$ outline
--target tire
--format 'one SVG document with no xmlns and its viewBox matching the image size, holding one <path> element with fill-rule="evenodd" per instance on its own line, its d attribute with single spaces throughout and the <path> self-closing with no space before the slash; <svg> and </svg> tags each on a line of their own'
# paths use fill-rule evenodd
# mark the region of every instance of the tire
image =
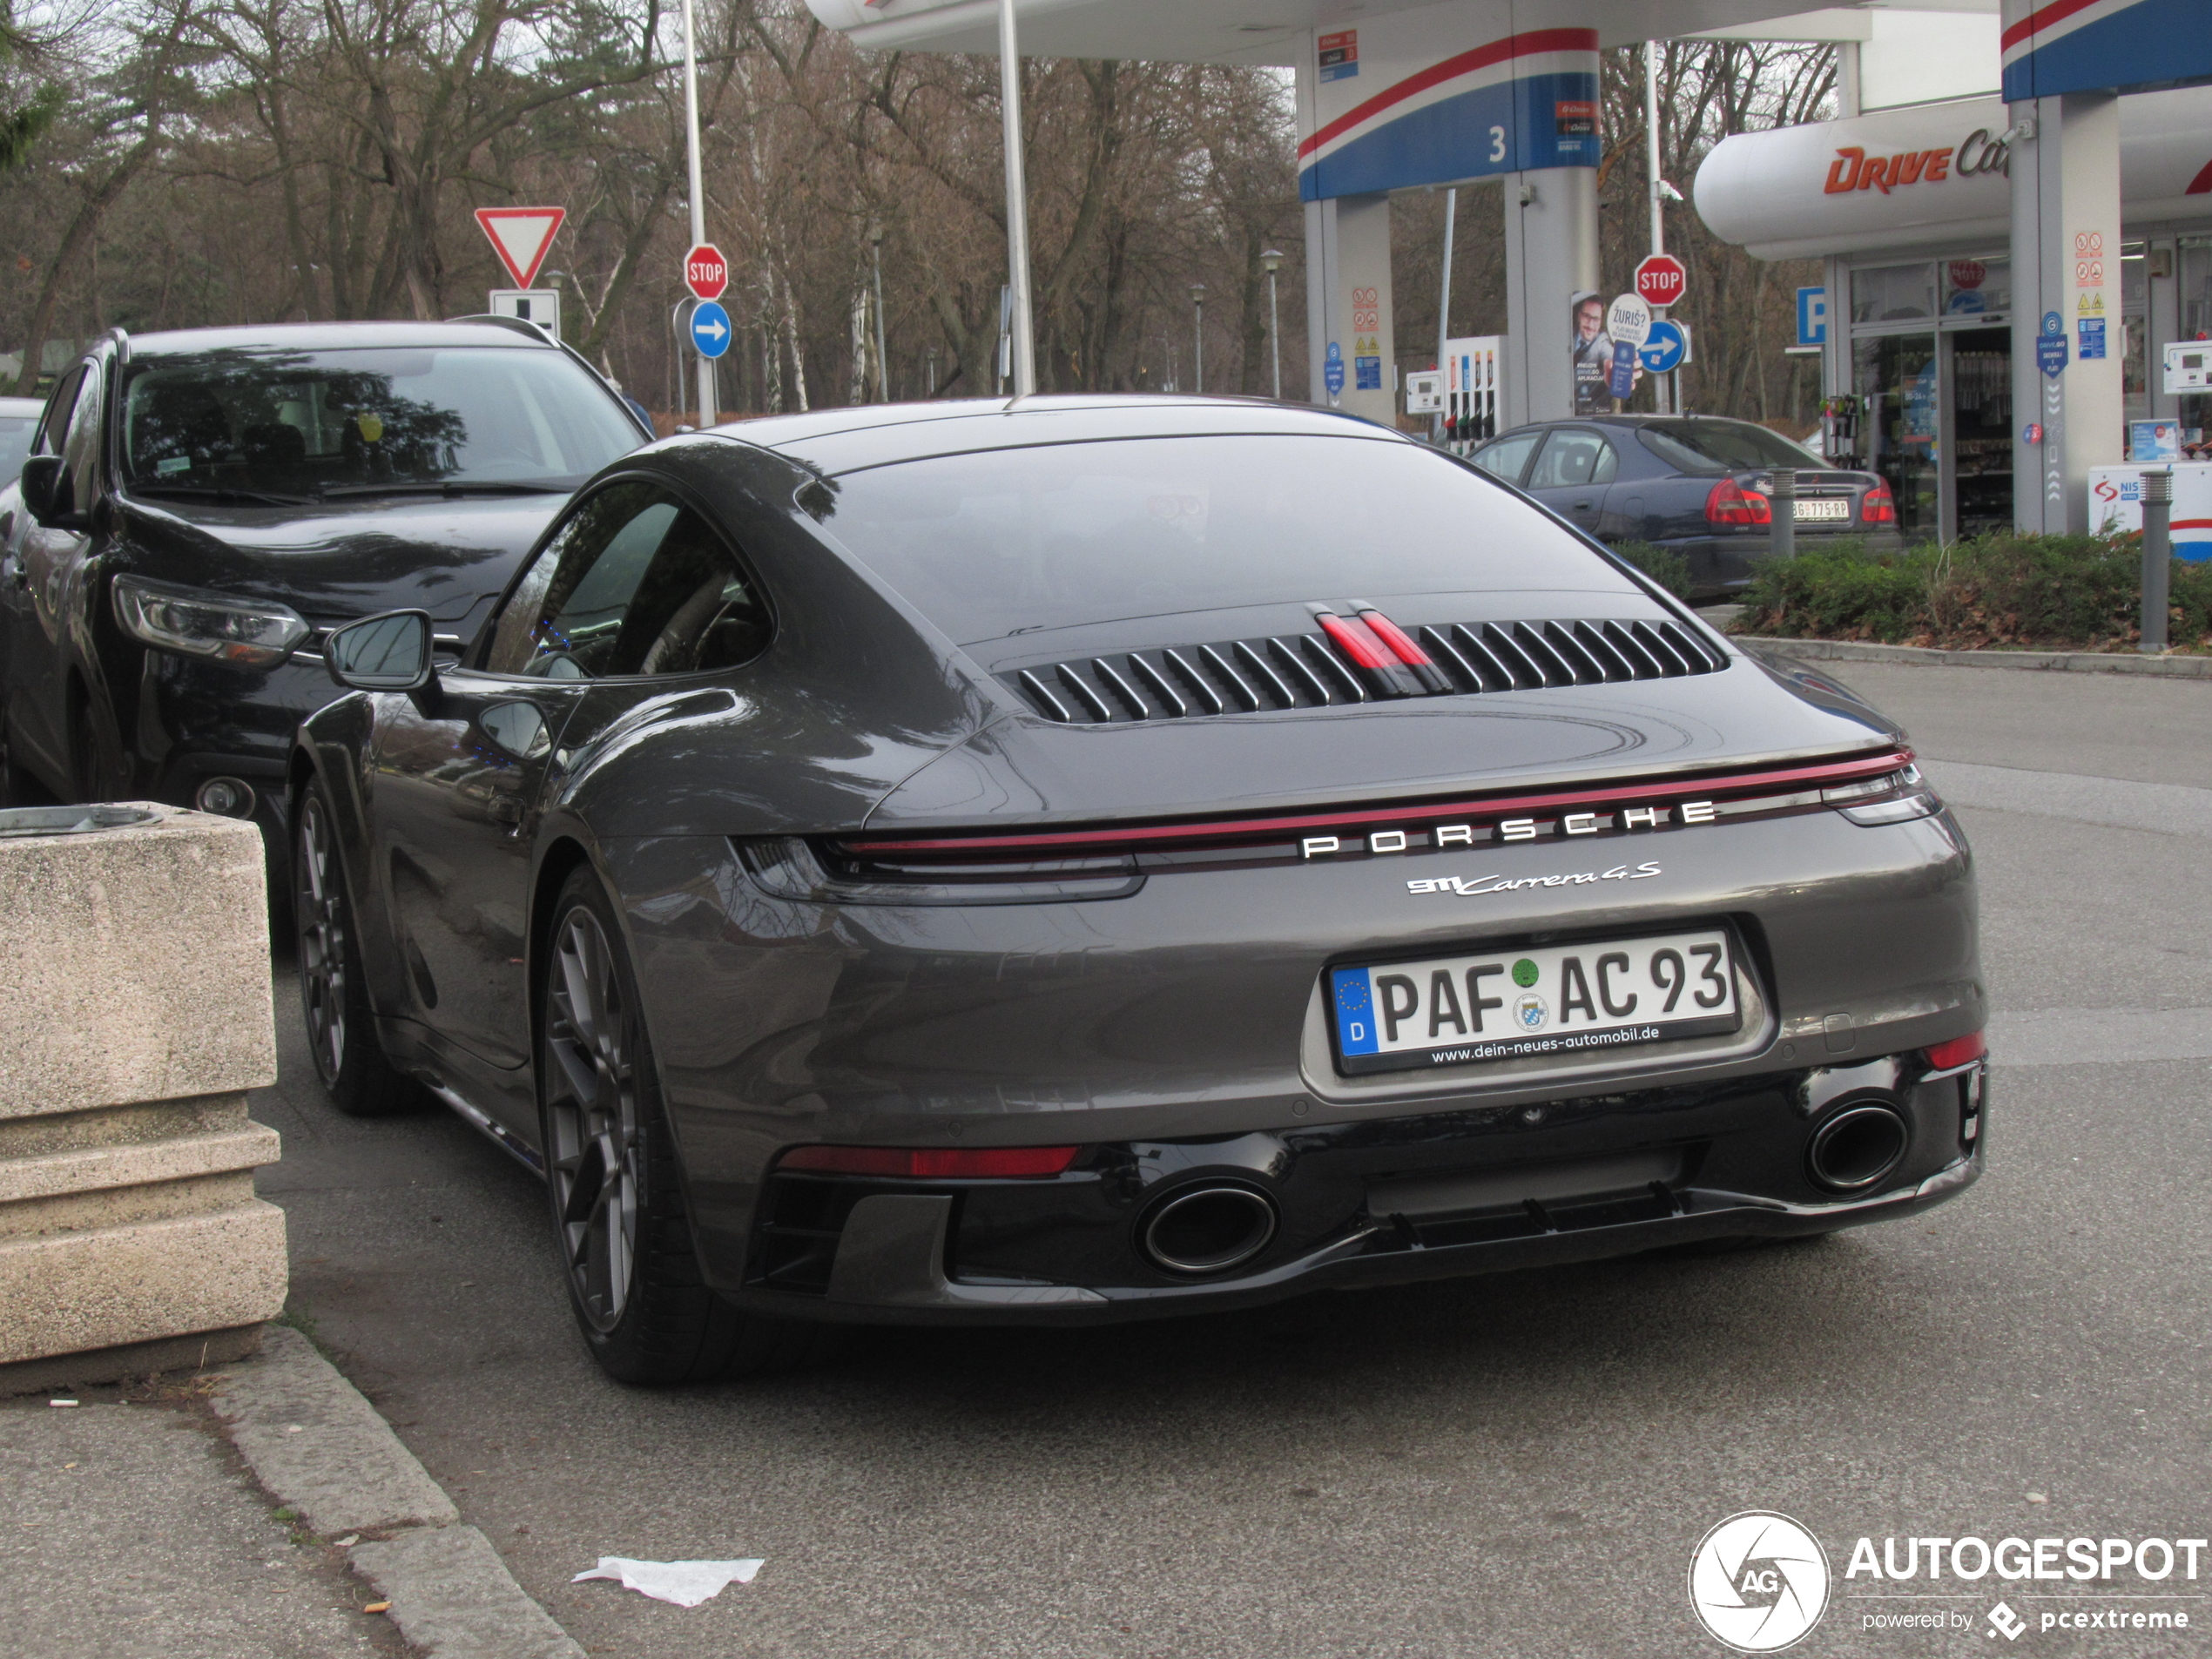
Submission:
<svg viewBox="0 0 2212 1659">
<path fill-rule="evenodd" d="M 305 1030 L 318 1077 L 339 1111 L 354 1117 L 388 1116 L 418 1109 L 424 1100 L 421 1086 L 393 1068 L 376 1039 L 352 913 L 335 840 L 334 816 L 320 780 L 311 782 L 295 800 L 292 908 Z"/>
<path fill-rule="evenodd" d="M 99 719 L 86 692 L 79 688 L 71 700 L 70 726 L 70 781 L 76 804 L 93 804 L 120 799 L 128 793 L 124 761 L 104 722 Z"/>
<path fill-rule="evenodd" d="M 539 1090 L 551 1223 L 577 1328 L 594 1358 L 610 1377 L 630 1384 L 665 1385 L 783 1370 L 815 1362 L 842 1345 L 843 1332 L 834 1326 L 764 1318 L 733 1308 L 705 1284 L 698 1262 L 676 1148 L 665 1116 L 634 977 L 610 901 L 593 870 L 583 867 L 570 875 L 553 907 L 538 999 Z"/>
</svg>

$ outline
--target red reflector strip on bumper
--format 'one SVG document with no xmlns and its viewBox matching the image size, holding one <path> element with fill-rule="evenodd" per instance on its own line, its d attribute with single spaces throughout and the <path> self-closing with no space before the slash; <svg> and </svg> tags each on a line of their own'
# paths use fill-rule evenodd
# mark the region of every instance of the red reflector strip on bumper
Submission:
<svg viewBox="0 0 2212 1659">
<path fill-rule="evenodd" d="M 777 1170 L 923 1179 L 991 1178 L 1055 1176 L 1066 1170 L 1081 1150 L 1076 1146 L 981 1149 L 921 1149 L 822 1145 L 796 1147 L 782 1155 Z"/>
<path fill-rule="evenodd" d="M 1937 1071 L 1949 1070 L 1986 1055 L 1987 1049 L 1984 1034 L 1978 1032 L 1932 1046 L 1926 1051 L 1930 1069 Z"/>
</svg>

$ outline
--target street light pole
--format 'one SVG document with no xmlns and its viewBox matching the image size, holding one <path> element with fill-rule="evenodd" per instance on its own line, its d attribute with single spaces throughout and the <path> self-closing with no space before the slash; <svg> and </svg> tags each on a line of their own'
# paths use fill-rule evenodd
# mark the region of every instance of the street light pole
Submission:
<svg viewBox="0 0 2212 1659">
<path fill-rule="evenodd" d="M 685 83 L 688 150 L 688 176 L 691 245 L 695 247 L 705 241 L 704 197 L 698 102 L 695 42 L 696 28 L 693 0 L 683 0 L 685 41 Z M 698 361 L 698 399 L 701 429 L 713 426 L 717 420 L 714 362 L 702 354 Z"/>
<path fill-rule="evenodd" d="M 1660 44 L 1655 40 L 1645 42 L 1644 55 L 1647 173 L 1650 226 L 1650 250 L 1654 256 L 1663 253 L 1663 201 L 1661 185 L 1660 120 L 1657 84 L 1660 59 Z M 1654 399 L 1657 413 L 1671 413 L 1673 377 L 1672 373 L 1654 377 Z M 1664 316 L 1665 307 L 1654 307 L 1654 317 Z"/>
<path fill-rule="evenodd" d="M 1194 304 L 1194 394 L 1203 395 L 1204 389 L 1203 354 L 1203 306 L 1205 291 L 1204 285 L 1193 282 L 1190 289 Z"/>
<path fill-rule="evenodd" d="M 1437 368 L 1445 373 L 1448 385 L 1447 349 L 1454 241 L 1457 187 L 1447 190 L 1443 239 L 1437 358 Z M 1432 439 L 1440 443 L 1443 440 L 1446 416 L 1441 412 L 1432 415 Z"/>
<path fill-rule="evenodd" d="M 1014 394 L 1017 397 L 1033 395 L 1036 389 L 1022 149 L 1020 70 L 1014 0 L 1000 0 L 1000 40 L 1001 64 L 1001 92 L 1009 279 L 1013 296 L 1011 326 Z"/>
<path fill-rule="evenodd" d="M 1277 275 L 1284 257 L 1279 250 L 1270 248 L 1263 251 L 1261 257 L 1264 268 L 1268 277 L 1270 309 L 1270 337 L 1272 364 L 1272 395 L 1275 401 L 1281 401 L 1281 376 L 1278 312 L 1277 303 Z"/>
</svg>

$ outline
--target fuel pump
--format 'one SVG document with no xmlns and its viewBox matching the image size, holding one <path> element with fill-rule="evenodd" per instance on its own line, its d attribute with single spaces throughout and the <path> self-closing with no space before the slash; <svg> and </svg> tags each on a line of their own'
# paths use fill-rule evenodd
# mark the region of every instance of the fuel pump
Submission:
<svg viewBox="0 0 2212 1659">
<path fill-rule="evenodd" d="M 1463 455 L 1497 434 L 1499 428 L 1499 362 L 1501 337 L 1486 336 L 1447 340 L 1444 364 L 1445 399 L 1443 441 L 1453 453 Z"/>
</svg>

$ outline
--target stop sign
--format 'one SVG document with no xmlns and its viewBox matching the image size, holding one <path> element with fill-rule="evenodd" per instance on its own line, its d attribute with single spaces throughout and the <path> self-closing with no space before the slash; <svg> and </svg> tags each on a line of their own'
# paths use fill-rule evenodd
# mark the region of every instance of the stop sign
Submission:
<svg viewBox="0 0 2212 1659">
<path fill-rule="evenodd" d="M 1680 302 L 1686 290 L 1686 270 L 1681 261 L 1670 254 L 1656 253 L 1644 259 L 1635 270 L 1635 285 L 1636 293 L 1649 305 L 1658 307 L 1669 307 Z"/>
<path fill-rule="evenodd" d="M 693 294 L 703 301 L 718 299 L 726 288 L 729 278 L 729 265 L 721 252 L 714 244 L 703 243 L 693 246 L 685 256 L 683 270 L 685 280 Z"/>
</svg>

